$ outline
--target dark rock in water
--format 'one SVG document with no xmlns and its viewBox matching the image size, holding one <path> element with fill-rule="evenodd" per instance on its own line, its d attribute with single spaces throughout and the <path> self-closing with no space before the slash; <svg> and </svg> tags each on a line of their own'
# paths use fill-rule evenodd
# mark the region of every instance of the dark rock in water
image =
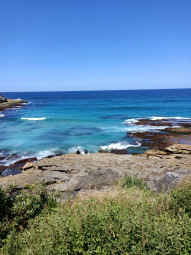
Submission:
<svg viewBox="0 0 191 255">
<path fill-rule="evenodd" d="M 35 157 L 31 158 L 28 158 L 20 160 L 9 166 L 9 168 L 13 169 L 16 168 L 21 167 L 21 165 L 23 165 L 28 162 L 33 162 L 37 160 L 37 158 Z"/>
<path fill-rule="evenodd" d="M 108 151 L 100 149 L 99 152 L 100 153 L 108 153 Z"/>
<path fill-rule="evenodd" d="M 0 157 L 0 160 L 3 160 L 7 157 Z"/>
<path fill-rule="evenodd" d="M 37 158 L 35 157 L 31 158 L 28 158 L 20 160 L 11 165 L 6 167 L 6 169 L 4 169 L 2 175 L 3 177 L 11 175 L 16 175 L 21 173 L 23 169 L 23 166 L 27 163 L 33 162 L 37 160 Z"/>
<path fill-rule="evenodd" d="M 129 153 L 124 149 L 119 149 L 121 150 L 113 149 L 115 150 L 111 150 L 111 153 L 122 155 Z"/>
<path fill-rule="evenodd" d="M 146 125 L 153 126 L 172 126 L 172 124 L 169 120 L 165 119 L 157 120 L 143 119 L 139 119 L 136 123 L 136 125 L 144 125 L 148 126 Z"/>
<path fill-rule="evenodd" d="M 168 136 L 170 135 L 165 133 L 151 132 L 140 132 L 130 133 L 131 132 L 127 133 L 127 136 L 135 138 L 140 142 L 142 146 L 150 148 L 154 150 L 163 150 L 167 147 L 175 143 L 171 141 L 171 136 Z"/>
<path fill-rule="evenodd" d="M 186 123 L 188 124 L 187 127 L 183 126 L 184 127 L 174 128 L 167 128 L 162 131 L 170 133 L 175 134 L 185 134 L 190 135 L 191 133 L 191 127 L 189 125 L 191 124 Z"/>
<path fill-rule="evenodd" d="M 0 103 L 8 102 L 7 101 L 7 99 L 3 96 L 0 94 Z"/>
<path fill-rule="evenodd" d="M 0 175 L 5 169 L 6 171 L 7 166 L 0 166 Z"/>
</svg>

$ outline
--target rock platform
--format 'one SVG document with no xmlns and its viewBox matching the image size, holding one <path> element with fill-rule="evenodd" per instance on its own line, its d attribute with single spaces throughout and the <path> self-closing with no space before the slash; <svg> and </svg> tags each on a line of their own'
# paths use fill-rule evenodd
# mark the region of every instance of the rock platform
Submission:
<svg viewBox="0 0 191 255">
<path fill-rule="evenodd" d="M 83 191 L 99 190 L 109 188 L 116 184 L 119 179 L 129 176 L 136 176 L 146 181 L 150 188 L 158 192 L 163 190 L 168 191 L 169 187 L 173 187 L 186 176 L 191 174 L 191 146 L 185 145 L 173 145 L 173 147 L 169 148 L 165 151 L 148 151 L 144 154 L 136 155 L 120 155 L 108 153 L 94 153 L 87 155 L 78 155 L 74 153 L 57 156 L 50 158 L 45 158 L 32 163 L 26 163 L 21 174 L 13 176 L 8 176 L 0 179 L 0 185 L 4 187 L 8 186 L 10 184 L 16 184 L 18 189 L 23 189 L 27 184 L 42 183 L 46 183 L 48 190 L 61 191 L 64 200 L 69 196 L 73 197 Z"/>
</svg>

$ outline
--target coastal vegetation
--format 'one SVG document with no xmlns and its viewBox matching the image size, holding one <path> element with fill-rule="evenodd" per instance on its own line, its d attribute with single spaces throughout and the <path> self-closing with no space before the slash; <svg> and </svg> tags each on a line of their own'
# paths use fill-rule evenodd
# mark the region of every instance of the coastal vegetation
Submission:
<svg viewBox="0 0 191 255">
<path fill-rule="evenodd" d="M 17 191 L 15 187 L 11 187 L 6 190 L 1 189 L 0 195 L 1 205 L 1 254 L 101 254 L 190 254 L 191 250 L 191 177 L 187 177 L 176 188 L 168 193 L 156 193 L 149 189 L 143 181 L 136 178 L 128 177 L 120 182 L 113 189 L 102 191 L 96 191 L 82 194 L 73 200 L 69 199 L 65 202 L 60 202 L 48 192 L 46 192 L 44 187 L 40 185 L 36 186 L 34 185 L 22 190 Z"/>
</svg>

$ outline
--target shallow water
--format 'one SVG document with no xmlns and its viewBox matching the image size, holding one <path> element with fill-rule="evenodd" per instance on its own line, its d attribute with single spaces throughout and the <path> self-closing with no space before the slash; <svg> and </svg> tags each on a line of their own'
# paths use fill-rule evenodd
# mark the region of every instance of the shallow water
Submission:
<svg viewBox="0 0 191 255">
<path fill-rule="evenodd" d="M 25 107 L 21 107 L 17 109 L 10 109 L 0 113 L 0 156 L 8 156 L 12 154 L 19 154 L 19 159 L 34 156 L 40 158 L 57 153 L 67 153 L 76 151 L 77 148 L 86 149 L 90 152 L 97 152 L 101 147 L 105 149 L 114 149 L 127 148 L 128 151 L 133 152 L 142 151 L 144 148 L 136 141 L 126 137 L 126 132 L 131 131 L 139 131 L 154 130 L 157 132 L 159 128 L 150 126 L 136 126 L 136 122 L 137 118 L 155 118 L 170 117 L 191 118 L 191 89 L 177 89 L 175 90 L 153 90 L 119 91 L 64 92 L 44 92 L 2 93 L 5 97 L 15 99 L 19 97 L 30 102 Z M 17 160 L 13 158 L 5 161 L 0 164 L 9 164 Z"/>
</svg>

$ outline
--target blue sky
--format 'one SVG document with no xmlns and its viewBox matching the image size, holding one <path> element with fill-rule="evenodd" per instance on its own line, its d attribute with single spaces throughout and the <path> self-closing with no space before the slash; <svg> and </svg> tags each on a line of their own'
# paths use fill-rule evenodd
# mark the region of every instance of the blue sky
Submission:
<svg viewBox="0 0 191 255">
<path fill-rule="evenodd" d="M 185 0 L 21 0 L 0 0 L 0 7 L 0 91 L 16 91 L 87 90 L 128 89 L 185 88 L 191 87 L 191 0 Z"/>
</svg>

